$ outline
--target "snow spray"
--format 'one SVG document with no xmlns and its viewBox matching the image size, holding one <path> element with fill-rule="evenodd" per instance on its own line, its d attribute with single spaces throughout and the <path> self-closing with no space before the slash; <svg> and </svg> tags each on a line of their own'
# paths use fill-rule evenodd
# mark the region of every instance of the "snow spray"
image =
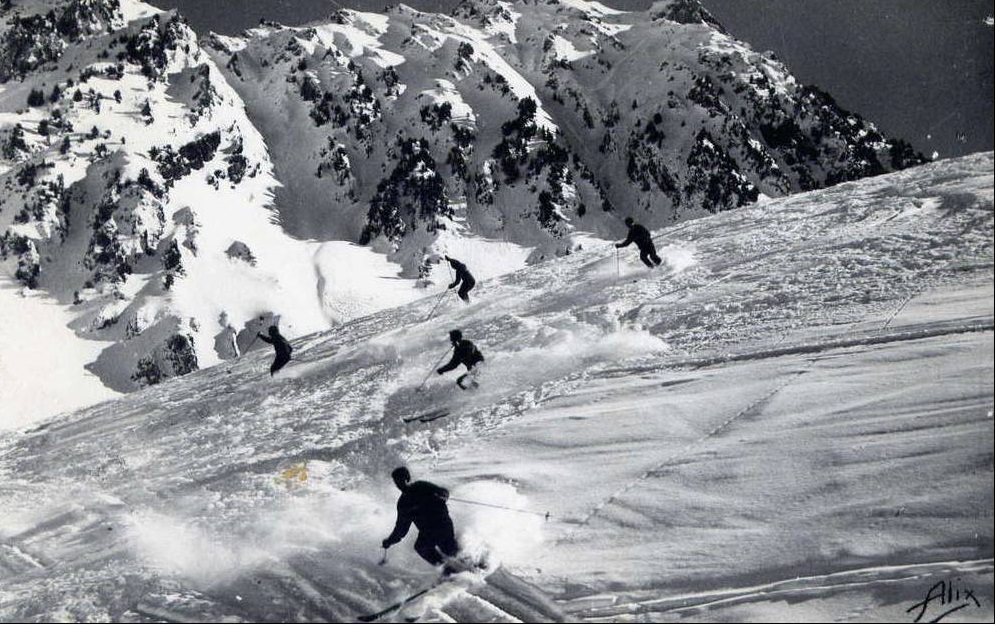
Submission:
<svg viewBox="0 0 995 625">
<path fill-rule="evenodd" d="M 464 552 L 472 558 L 484 558 L 492 565 L 532 562 L 543 537 L 544 514 L 522 514 L 527 508 L 528 500 L 513 485 L 487 480 L 462 485 L 449 497 L 449 501 L 470 502 L 477 504 L 453 509 L 455 525 L 461 529 L 459 540 Z"/>
</svg>

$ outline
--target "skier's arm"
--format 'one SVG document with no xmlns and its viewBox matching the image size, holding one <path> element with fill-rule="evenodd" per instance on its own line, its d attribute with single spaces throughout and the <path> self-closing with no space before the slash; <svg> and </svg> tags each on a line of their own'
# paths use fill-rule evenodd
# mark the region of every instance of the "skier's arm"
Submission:
<svg viewBox="0 0 995 625">
<path fill-rule="evenodd" d="M 271 344 L 273 344 L 273 340 L 266 336 L 259 333 L 257 333 L 257 337 L 262 340 L 266 343 Z"/>
<path fill-rule="evenodd" d="M 461 358 L 458 350 L 455 350 L 453 356 L 450 361 L 445 365 L 437 370 L 437 374 L 441 375 L 449 371 L 456 369 L 461 362 Z"/>
<path fill-rule="evenodd" d="M 616 244 L 616 248 L 628 247 L 633 241 L 633 233 L 631 229 L 630 229 L 629 233 L 626 239 L 622 242 Z"/>
<path fill-rule="evenodd" d="M 451 289 L 458 285 L 461 281 L 462 280 L 462 276 L 460 272 L 456 272 L 455 280 L 446 288 Z"/>
<path fill-rule="evenodd" d="M 386 549 L 398 542 L 406 536 L 412 523 L 412 517 L 399 507 L 397 519 L 395 526 L 392 532 L 382 543 L 383 548 Z"/>
</svg>

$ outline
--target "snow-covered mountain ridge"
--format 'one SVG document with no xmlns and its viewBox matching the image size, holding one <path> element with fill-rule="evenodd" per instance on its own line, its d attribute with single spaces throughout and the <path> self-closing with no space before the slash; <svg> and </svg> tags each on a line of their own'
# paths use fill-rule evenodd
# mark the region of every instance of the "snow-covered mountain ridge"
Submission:
<svg viewBox="0 0 995 625">
<path fill-rule="evenodd" d="M 305 276 L 306 288 L 287 267 L 309 261 L 313 251 L 296 244 L 274 224 L 267 202 L 276 183 L 263 141 L 244 114 L 240 101 L 198 46 L 195 36 L 178 17 L 139 4 L 74 0 L 41 14 L 50 4 L 16 3 L 5 11 L 2 65 L 7 82 L 3 85 L 3 197 L 0 203 L 4 268 L 22 283 L 45 292 L 62 305 L 72 306 L 72 327 L 80 338 L 113 342 L 91 366 L 109 387 L 125 391 L 190 371 L 232 355 L 235 332 L 256 313 L 277 310 L 279 301 L 292 298 L 302 303 L 296 313 L 311 328 L 328 327 L 316 298 L 301 299 L 300 292 L 314 293 L 314 276 Z M 65 32 L 50 22 L 81 24 L 81 32 Z M 51 37 L 44 47 L 37 41 L 43 33 Z M 283 259 L 265 255 L 266 249 L 280 254 Z"/>
<path fill-rule="evenodd" d="M 97 344 L 99 355 L 86 365 L 104 385 L 118 391 L 129 391 L 233 357 L 252 340 L 255 331 L 276 320 L 292 335 L 323 329 L 346 318 L 412 299 L 419 294 L 410 286 L 363 288 L 362 280 L 399 271 L 379 256 L 345 242 L 300 241 L 287 235 L 272 210 L 272 192 L 278 185 L 266 147 L 244 107 L 181 18 L 132 1 L 73 0 L 66 2 L 16 2 L 2 9 L 0 40 L 2 155 L 0 162 L 0 253 L 4 296 L 1 308 L 20 307 L 12 283 L 29 287 L 66 312 L 68 325 L 83 342 Z M 31 414 L 30 396 L 59 383 L 46 376 L 47 362 L 77 351 L 72 342 L 46 343 L 47 328 L 40 324 L 27 358 L 12 352 L 0 356 L 0 373 L 14 400 L 5 402 L 3 428 L 23 412 Z M 71 388 L 86 372 L 64 381 Z M 351 277 L 338 264 L 353 264 Z"/>
<path fill-rule="evenodd" d="M 369 312 L 413 300 L 449 275 L 437 262 L 445 251 L 468 260 L 479 278 L 487 278 L 542 259 L 574 252 L 586 241 L 622 236 L 621 219 L 630 214 L 652 227 L 750 204 L 758 198 L 825 186 L 920 162 L 904 143 L 883 138 L 872 125 L 837 108 L 826 94 L 796 84 L 784 66 L 728 36 L 695 1 L 662 2 L 645 13 L 623 13 L 594 2 L 465 2 L 451 16 L 420 13 L 401 4 L 383 14 L 337 11 L 325 22 L 296 28 L 265 23 L 239 37 L 197 38 L 180 17 L 131 0 L 12 0 L 0 9 L 0 280 L 35 289 L 63 308 L 77 337 L 103 346 L 86 368 L 114 391 L 129 391 L 232 358 L 250 344 L 256 331 L 277 320 L 291 337 L 307 334 Z M 18 366 L 12 359 L 0 365 L 0 373 Z M 56 358 L 54 348 L 36 360 Z"/>
<path fill-rule="evenodd" d="M 418 589 L 435 575 L 402 542 L 381 567 L 379 544 L 392 525 L 394 496 L 387 473 L 398 464 L 453 490 L 454 497 L 528 510 L 529 514 L 451 503 L 461 542 L 552 597 L 570 618 L 595 620 L 899 620 L 939 579 L 956 578 L 975 591 L 982 607 L 962 611 L 963 618 L 981 621 L 992 617 L 993 207 L 994 156 L 990 152 L 794 196 L 669 227 L 655 233 L 667 268 L 649 272 L 629 253 L 617 264 L 611 248 L 591 248 L 482 283 L 472 306 L 446 300 L 431 320 L 432 297 L 295 340 L 295 360 L 276 379 L 268 379 L 266 349 L 0 439 L 0 615 L 1 620 L 349 620 Z M 536 619 L 531 599 L 489 583 L 459 594 L 424 618 L 504 622 Z M 446 332 L 459 327 L 487 356 L 479 390 L 465 394 L 434 374 L 418 389 L 446 348 Z M 441 406 L 451 415 L 428 423 L 403 421 Z M 306 480 L 285 475 L 306 462 Z"/>
<path fill-rule="evenodd" d="M 825 186 L 923 162 L 904 142 L 885 139 L 867 122 L 838 108 L 826 93 L 797 84 L 784 66 L 729 36 L 696 1 L 659 2 L 646 12 L 625 13 L 594 2 L 466 0 L 449 15 L 422 13 L 401 4 L 380 15 L 341 9 L 328 21 L 297 28 L 265 23 L 239 37 L 213 36 L 207 49 L 242 98 L 272 149 L 282 188 L 277 191 L 277 208 L 290 232 L 381 242 L 381 248 L 393 251 L 408 271 L 422 268 L 434 232 L 455 228 L 535 247 L 534 258 L 570 251 L 572 231 L 617 237 L 621 218 L 630 214 L 654 227 L 752 203 L 762 194 L 773 196 Z"/>
</svg>

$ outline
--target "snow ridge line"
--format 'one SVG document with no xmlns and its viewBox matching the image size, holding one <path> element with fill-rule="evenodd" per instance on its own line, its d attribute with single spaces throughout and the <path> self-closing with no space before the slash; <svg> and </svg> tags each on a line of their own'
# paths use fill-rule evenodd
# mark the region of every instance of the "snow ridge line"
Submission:
<svg viewBox="0 0 995 625">
<path fill-rule="evenodd" d="M 787 346 L 783 348 L 771 349 L 670 362 L 658 365 L 648 365 L 637 367 L 606 369 L 598 372 L 599 377 L 615 374 L 630 374 L 649 373 L 666 369 L 683 367 L 692 368 L 699 368 L 734 362 L 751 361 L 793 355 L 819 352 L 850 347 L 876 345 L 960 334 L 991 331 L 995 330 L 995 319 L 990 319 L 983 322 L 959 324 L 960 325 L 895 332 L 851 338 L 841 338 L 822 342 Z"/>
<path fill-rule="evenodd" d="M 201 619 L 194 617 L 187 617 L 173 612 L 167 609 L 140 603 L 130 608 L 139 615 L 146 617 L 159 620 L 166 623 L 181 624 L 200 623 Z"/>
<path fill-rule="evenodd" d="M 34 569 L 46 569 L 46 565 L 41 562 L 15 544 L 11 543 L 0 543 L 0 573 L 6 570 L 15 571 L 21 567 L 13 566 L 17 563 L 27 564 Z M 12 557 L 17 559 L 12 561 Z"/>
<path fill-rule="evenodd" d="M 523 623 L 523 620 L 507 611 L 485 598 L 469 590 L 466 593 L 475 600 L 494 612 L 496 616 L 507 618 L 509 622 L 516 623 Z M 438 610 L 451 619 L 453 618 L 444 610 Z M 456 623 L 456 618 L 452 620 Z"/>
<path fill-rule="evenodd" d="M 972 573 L 983 574 L 993 572 L 993 560 L 989 558 L 976 560 L 919 563 L 899 565 L 875 566 L 786 579 L 753 586 L 692 593 L 663 598 L 655 597 L 647 601 L 636 601 L 608 606 L 585 608 L 570 613 L 584 619 L 610 618 L 628 615 L 681 612 L 755 600 L 774 599 L 795 594 L 821 591 L 846 590 L 880 584 L 896 583 L 941 574 L 947 574 L 952 570 L 962 573 Z"/>
</svg>

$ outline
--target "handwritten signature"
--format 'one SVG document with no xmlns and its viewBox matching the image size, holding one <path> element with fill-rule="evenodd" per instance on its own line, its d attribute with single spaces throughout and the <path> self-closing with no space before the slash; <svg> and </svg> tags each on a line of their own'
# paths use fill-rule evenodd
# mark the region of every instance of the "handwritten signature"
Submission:
<svg viewBox="0 0 995 625">
<path fill-rule="evenodd" d="M 924 617 L 929 619 L 925 622 L 938 623 L 944 618 L 960 610 L 973 606 L 980 608 L 981 604 L 970 587 L 960 583 L 960 577 L 955 580 L 951 579 L 941 580 L 930 587 L 923 600 L 913 605 L 906 610 L 907 614 L 919 610 L 913 623 L 920 623 Z"/>
</svg>

